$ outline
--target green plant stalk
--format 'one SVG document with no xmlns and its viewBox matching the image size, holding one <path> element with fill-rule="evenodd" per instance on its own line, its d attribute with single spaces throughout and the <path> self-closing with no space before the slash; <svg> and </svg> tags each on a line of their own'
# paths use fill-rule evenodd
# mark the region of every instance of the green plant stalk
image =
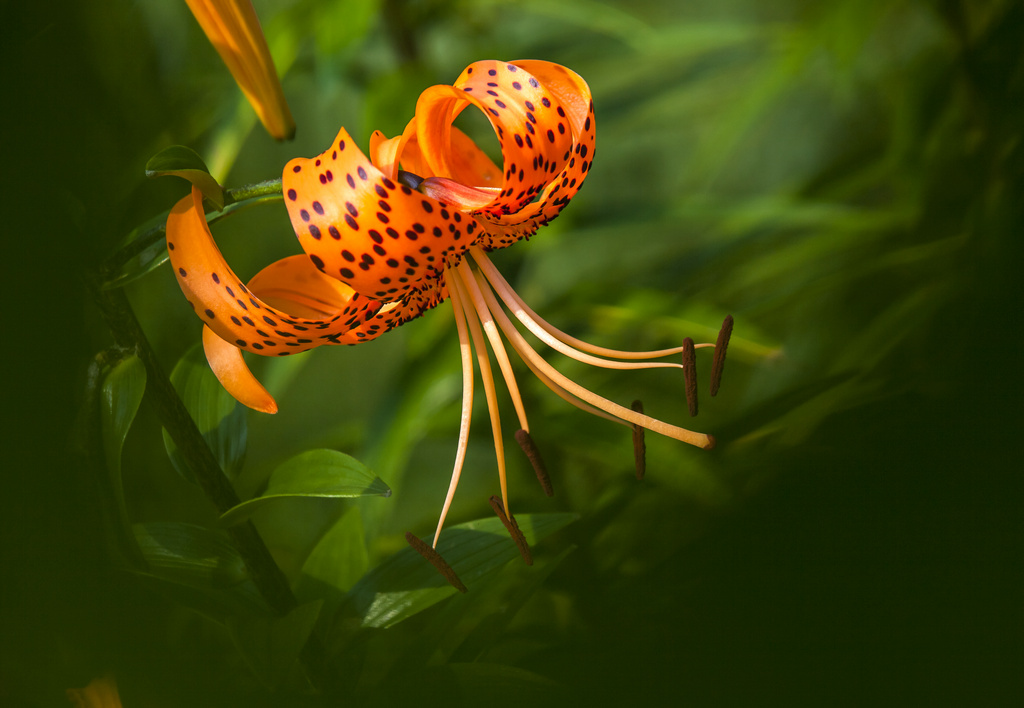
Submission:
<svg viewBox="0 0 1024 708">
<path fill-rule="evenodd" d="M 158 417 L 176 444 L 203 492 L 221 514 L 239 504 L 240 500 L 159 362 L 134 313 L 123 289 L 103 289 L 101 281 L 94 279 L 89 282 L 92 294 L 118 346 L 137 352 L 147 371 L 147 395 L 156 407 Z M 284 574 L 277 565 L 253 524 L 248 521 L 227 529 L 227 533 L 240 554 L 252 580 L 270 607 L 282 617 L 295 608 L 298 603 Z M 318 685 L 323 665 L 323 649 L 315 632 L 306 645 L 302 654 L 303 663 L 313 683 Z"/>
<path fill-rule="evenodd" d="M 136 235 L 108 257 L 100 267 L 101 281 L 105 284 L 132 258 L 166 237 L 166 221 L 170 210 L 166 210 L 135 229 Z M 234 204 L 245 206 L 256 205 L 269 200 L 283 199 L 281 179 L 276 179 L 224 190 L 225 207 Z M 222 217 L 229 215 L 235 211 L 224 212 L 220 210 L 214 210 L 208 221 L 212 224 Z M 251 202 L 251 205 L 242 205 L 243 202 Z"/>
</svg>

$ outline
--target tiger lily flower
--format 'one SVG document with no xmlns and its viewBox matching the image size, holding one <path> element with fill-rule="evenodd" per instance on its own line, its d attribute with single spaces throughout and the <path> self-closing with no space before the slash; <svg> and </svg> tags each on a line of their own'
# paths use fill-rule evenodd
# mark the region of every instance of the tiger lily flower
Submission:
<svg viewBox="0 0 1024 708">
<path fill-rule="evenodd" d="M 294 136 L 295 125 L 258 18 L 250 0 L 185 0 L 209 40 L 221 57 L 267 131 L 277 140 L 288 140 Z"/>
<path fill-rule="evenodd" d="M 596 366 L 618 369 L 684 366 L 678 363 L 647 361 L 683 352 L 684 347 L 645 352 L 626 352 L 593 346 L 557 330 L 526 305 L 486 255 L 523 239 L 557 216 L 583 184 L 595 151 L 595 122 L 590 90 L 582 78 L 562 66 L 542 61 L 480 61 L 468 66 L 452 85 L 428 88 L 418 99 L 415 115 L 401 134 L 389 139 L 377 131 L 371 138 L 368 158 L 343 127 L 327 151 L 314 158 L 293 160 L 285 166 L 282 184 L 287 211 L 304 253 L 269 265 L 245 285 L 232 272 L 213 241 L 196 188 L 172 210 L 167 226 L 168 249 L 180 286 L 205 325 L 203 341 L 210 364 L 224 386 L 244 404 L 271 413 L 277 406 L 243 363 L 240 349 L 263 355 L 286 355 L 326 344 L 354 344 L 369 341 L 449 299 L 454 313 L 462 360 L 463 393 L 459 442 L 453 472 L 434 538 L 435 545 L 459 481 L 468 442 L 474 386 L 474 353 L 483 383 L 492 426 L 504 512 L 510 519 L 500 418 L 488 345 L 509 392 L 521 430 L 529 432 L 528 420 L 505 345 L 506 341 L 544 385 L 573 405 L 616 422 L 641 427 L 705 449 L 715 444 L 711 436 L 678 427 L 605 399 L 561 374 L 534 350 L 512 319 L 555 351 Z M 481 110 L 491 122 L 501 148 L 503 164 L 500 168 L 452 122 L 466 107 Z"/>
</svg>

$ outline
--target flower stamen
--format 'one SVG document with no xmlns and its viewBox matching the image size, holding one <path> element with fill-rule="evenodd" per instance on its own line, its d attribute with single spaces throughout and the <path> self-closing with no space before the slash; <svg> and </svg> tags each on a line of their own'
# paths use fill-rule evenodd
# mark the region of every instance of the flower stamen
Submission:
<svg viewBox="0 0 1024 708">
<path fill-rule="evenodd" d="M 693 417 L 697 415 L 698 411 L 697 386 L 695 348 L 692 338 L 688 337 L 683 339 L 682 356 L 682 364 L 684 372 L 685 393 L 690 416 Z"/>
<path fill-rule="evenodd" d="M 633 423 L 633 445 L 637 480 L 643 480 L 646 472 L 646 455 L 645 432 L 644 427 Z M 643 414 L 643 404 L 639 399 L 632 402 L 631 408 L 638 413 Z"/>
<path fill-rule="evenodd" d="M 512 324 L 501 308 L 492 290 L 488 287 L 481 287 L 482 293 L 496 322 L 517 353 L 536 371 L 542 372 L 553 384 L 579 399 L 623 421 L 640 425 L 649 430 L 704 449 L 711 449 L 714 445 L 714 438 L 709 435 L 688 430 L 636 412 L 606 399 L 592 392 L 564 376 L 542 358 L 529 344 Z M 478 275 L 477 279 L 481 286 L 486 283 L 482 275 Z"/>
<path fill-rule="evenodd" d="M 459 339 L 463 378 L 462 406 L 459 437 L 456 457 L 450 483 L 434 535 L 433 546 L 436 547 L 439 536 L 459 482 L 468 446 L 468 437 L 471 420 L 474 385 L 474 375 L 470 342 L 467 330 L 466 317 L 462 302 L 455 288 L 448 288 L 454 312 Z"/>
<path fill-rule="evenodd" d="M 450 269 L 449 289 L 458 291 L 458 297 L 462 301 L 467 322 L 480 369 L 491 422 L 501 490 L 505 505 L 505 513 L 509 514 L 507 498 L 507 480 L 499 410 L 492 372 L 479 320 L 480 312 L 476 312 L 476 317 L 464 307 L 467 299 L 474 299 L 466 292 L 467 286 L 460 270 Z"/>
<path fill-rule="evenodd" d="M 711 374 L 710 393 L 712 397 L 716 396 L 721 383 L 721 379 L 724 368 L 726 353 L 734 322 L 732 316 L 728 315 L 724 320 L 716 342 Z"/>
<path fill-rule="evenodd" d="M 491 496 L 489 500 L 492 507 L 496 514 L 508 531 L 520 552 L 526 564 L 532 567 L 533 561 L 529 546 L 514 517 L 506 514 L 502 506 L 502 500 L 495 496 Z"/>
<path fill-rule="evenodd" d="M 461 262 L 457 266 L 459 275 L 474 306 L 501 371 L 515 408 L 520 425 L 523 430 L 530 431 L 522 400 L 510 361 L 490 312 L 486 306 L 475 278 L 467 263 Z"/>
<path fill-rule="evenodd" d="M 540 453 L 528 431 L 524 429 L 520 429 L 515 434 L 515 438 L 518 443 L 532 465 L 538 479 L 547 497 L 553 497 L 553 489 L 549 475 Z"/>
<path fill-rule="evenodd" d="M 598 358 L 585 352 L 589 350 L 608 356 L 617 357 L 621 359 L 651 359 L 677 353 L 683 348 L 677 348 L 648 352 L 630 352 L 614 350 L 598 347 L 576 339 L 559 330 L 542 319 L 526 305 L 497 270 L 482 251 L 474 247 L 470 252 L 495 291 L 508 308 L 536 337 L 555 350 L 580 362 L 604 368 L 624 370 L 656 368 L 682 368 L 682 365 L 670 362 L 624 362 Z"/>
<path fill-rule="evenodd" d="M 454 570 L 435 549 L 410 532 L 406 532 L 405 537 L 408 544 L 435 567 L 445 578 L 450 584 L 462 593 L 468 592 L 468 589 L 457 575 Z"/>
</svg>

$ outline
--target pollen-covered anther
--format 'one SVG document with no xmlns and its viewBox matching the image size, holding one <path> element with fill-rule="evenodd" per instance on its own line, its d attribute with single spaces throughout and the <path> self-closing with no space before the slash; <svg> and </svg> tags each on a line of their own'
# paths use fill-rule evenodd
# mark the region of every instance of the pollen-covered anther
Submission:
<svg viewBox="0 0 1024 708">
<path fill-rule="evenodd" d="M 724 320 L 716 341 L 711 373 L 710 390 L 710 394 L 712 397 L 716 396 L 720 386 L 726 355 L 728 345 L 734 324 L 732 315 L 728 315 Z"/>
<path fill-rule="evenodd" d="M 423 181 L 423 178 L 411 172 L 399 170 L 396 176 L 396 180 L 399 184 L 407 186 L 411 189 L 418 189 Z"/>
<path fill-rule="evenodd" d="M 529 433 L 524 429 L 520 429 L 515 434 L 515 438 L 530 462 L 541 485 L 547 497 L 553 497 L 553 487 L 548 473 L 540 452 Z"/>
<path fill-rule="evenodd" d="M 690 416 L 696 416 L 698 412 L 697 387 L 696 364 L 694 343 L 692 339 L 688 337 L 683 340 L 682 357 L 682 363 L 684 371 L 685 392 Z"/>
<path fill-rule="evenodd" d="M 637 480 L 643 480 L 646 472 L 646 456 L 645 429 L 641 426 L 634 423 L 632 427 L 633 432 L 632 437 Z M 630 408 L 637 413 L 643 414 L 643 403 L 639 400 L 634 400 Z"/>
<path fill-rule="evenodd" d="M 468 592 L 468 588 L 461 581 L 453 569 L 436 550 L 410 532 L 406 532 L 405 537 L 410 546 L 434 566 L 445 578 L 450 584 L 462 593 Z"/>
<path fill-rule="evenodd" d="M 492 508 L 510 534 L 527 565 L 532 565 L 533 561 L 529 546 L 523 534 L 513 516 L 507 516 L 504 510 L 502 500 L 496 496 L 491 496 L 489 500 Z"/>
</svg>

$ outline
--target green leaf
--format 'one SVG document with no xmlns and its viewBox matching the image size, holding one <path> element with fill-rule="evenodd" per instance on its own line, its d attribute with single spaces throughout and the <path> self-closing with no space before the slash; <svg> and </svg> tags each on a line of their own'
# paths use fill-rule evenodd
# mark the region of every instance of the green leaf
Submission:
<svg viewBox="0 0 1024 708">
<path fill-rule="evenodd" d="M 237 648 L 257 677 L 271 690 L 276 689 L 286 678 L 295 665 L 301 651 L 313 629 L 319 616 L 322 602 L 318 601 L 301 605 L 283 617 L 229 617 L 225 623 Z"/>
<path fill-rule="evenodd" d="M 223 189 L 211 175 L 205 163 L 197 153 L 188 147 L 175 145 L 167 148 L 156 154 L 147 162 L 145 170 L 146 176 L 151 178 L 169 175 L 181 177 L 190 182 L 201 190 L 205 198 L 209 199 L 218 209 L 224 208 L 224 196 Z"/>
<path fill-rule="evenodd" d="M 369 563 L 364 534 L 361 513 L 358 507 L 352 507 L 323 536 L 306 559 L 295 587 L 295 593 L 301 602 L 319 598 L 340 599 L 367 571 Z"/>
<path fill-rule="evenodd" d="M 411 548 L 404 548 L 363 577 L 349 593 L 348 601 L 363 619 L 363 625 L 371 627 L 389 627 L 426 609 L 456 592 L 431 564 Z M 499 519 L 492 517 L 463 524 L 444 530 L 436 549 L 468 587 L 512 560 L 520 557 L 518 550 Z M 529 544 L 533 545 L 576 519 L 578 515 L 570 513 L 528 514 L 515 518 Z"/>
<path fill-rule="evenodd" d="M 111 475 L 120 508 L 123 514 L 125 510 L 123 492 L 121 481 L 121 454 L 124 441 L 141 403 L 146 385 L 146 372 L 144 364 L 138 356 L 133 355 L 117 363 L 105 376 L 102 387 L 100 417 L 104 451 L 107 468 Z"/>
<path fill-rule="evenodd" d="M 134 524 L 133 532 L 148 566 L 148 571 L 129 571 L 138 576 L 149 579 L 179 602 L 220 621 L 230 615 L 273 615 L 249 576 L 243 562 L 237 551 L 223 532 L 185 523 L 165 522 Z"/>
<path fill-rule="evenodd" d="M 171 375 L 172 383 L 227 476 L 233 480 L 243 466 L 247 440 L 246 408 L 240 404 L 223 388 L 209 367 L 201 346 L 197 344 L 185 354 L 175 367 Z M 163 434 L 165 447 L 175 469 L 187 480 L 194 481 L 193 476 L 169 434 L 164 429 Z"/>
<path fill-rule="evenodd" d="M 391 489 L 362 463 L 343 453 L 327 449 L 317 449 L 304 452 L 288 460 L 272 472 L 266 492 L 262 496 L 245 501 L 222 514 L 221 519 L 222 523 L 229 526 L 247 519 L 258 509 L 276 499 L 289 498 L 335 498 L 369 496 L 391 496 Z"/>
</svg>

